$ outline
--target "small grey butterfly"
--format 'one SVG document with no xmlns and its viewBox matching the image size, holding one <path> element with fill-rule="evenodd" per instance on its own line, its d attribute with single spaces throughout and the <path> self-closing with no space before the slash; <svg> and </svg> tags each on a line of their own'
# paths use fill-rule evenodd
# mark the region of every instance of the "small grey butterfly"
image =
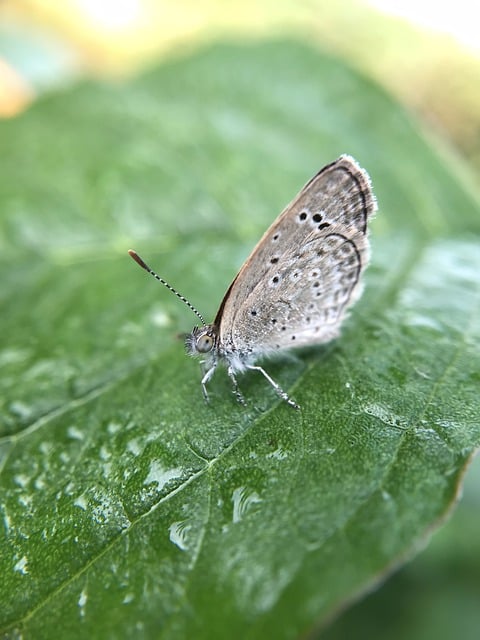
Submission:
<svg viewBox="0 0 480 640">
<path fill-rule="evenodd" d="M 287 349 L 323 343 L 337 337 L 347 309 L 358 299 L 362 292 L 361 275 L 369 260 L 368 221 L 376 210 L 376 201 L 368 174 L 349 155 L 343 155 L 335 161 L 321 169 L 305 186 L 267 230 L 227 290 L 213 323 L 207 324 L 193 305 L 148 267 L 135 251 L 129 250 L 130 257 L 180 298 L 200 319 L 202 326 L 195 326 L 184 342 L 190 356 L 201 356 L 203 396 L 208 400 L 207 385 L 219 363 L 225 364 L 237 399 L 245 405 L 235 374 L 248 370 L 259 371 L 268 381 L 279 396 L 297 410 L 300 406 L 257 364 L 257 360 Z"/>
</svg>

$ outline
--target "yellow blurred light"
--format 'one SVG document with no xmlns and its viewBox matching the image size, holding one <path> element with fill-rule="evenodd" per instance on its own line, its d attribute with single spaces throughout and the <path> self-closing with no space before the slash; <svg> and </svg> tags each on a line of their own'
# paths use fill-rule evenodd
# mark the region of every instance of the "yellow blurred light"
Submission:
<svg viewBox="0 0 480 640">
<path fill-rule="evenodd" d="M 99 28 L 109 31 L 121 31 L 127 29 L 132 29 L 142 16 L 143 10 L 143 3 L 139 0 L 103 0 L 100 2 L 97 0 L 74 0 L 78 10 L 82 14 Z"/>
<path fill-rule="evenodd" d="M 4 60 L 0 59 L 0 118 L 5 118 L 12 117 L 19 113 L 30 103 L 33 98 L 33 92 L 24 79 Z"/>
<path fill-rule="evenodd" d="M 430 0 L 366 0 L 368 4 L 375 6 L 380 11 L 403 18 L 413 23 L 425 28 L 450 35 L 462 45 L 480 54 L 479 17 L 479 3 L 471 0 L 457 0 L 453 3 L 447 2 L 434 2 Z"/>
</svg>

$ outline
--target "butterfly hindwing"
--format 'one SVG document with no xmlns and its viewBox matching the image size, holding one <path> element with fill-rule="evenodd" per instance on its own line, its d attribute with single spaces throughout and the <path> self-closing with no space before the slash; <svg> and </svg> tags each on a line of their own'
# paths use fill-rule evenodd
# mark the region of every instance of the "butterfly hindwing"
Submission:
<svg viewBox="0 0 480 640">
<path fill-rule="evenodd" d="M 342 156 L 311 179 L 266 232 L 242 268 L 225 296 L 216 319 L 220 332 L 220 341 L 225 349 L 254 354 L 327 341 L 337 335 L 346 310 L 361 293 L 360 276 L 368 261 L 367 221 L 376 208 L 368 176 L 349 156 Z"/>
</svg>

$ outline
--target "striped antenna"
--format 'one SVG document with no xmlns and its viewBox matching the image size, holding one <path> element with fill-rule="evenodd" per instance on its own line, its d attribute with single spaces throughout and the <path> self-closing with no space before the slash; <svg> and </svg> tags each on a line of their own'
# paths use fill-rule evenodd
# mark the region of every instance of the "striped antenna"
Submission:
<svg viewBox="0 0 480 640">
<path fill-rule="evenodd" d="M 130 249 L 128 253 L 135 262 L 155 278 L 187 305 L 194 313 L 200 320 L 205 327 L 206 324 L 202 316 L 194 306 L 182 295 L 177 291 L 168 283 L 154 272 L 143 260 L 135 251 Z"/>
</svg>

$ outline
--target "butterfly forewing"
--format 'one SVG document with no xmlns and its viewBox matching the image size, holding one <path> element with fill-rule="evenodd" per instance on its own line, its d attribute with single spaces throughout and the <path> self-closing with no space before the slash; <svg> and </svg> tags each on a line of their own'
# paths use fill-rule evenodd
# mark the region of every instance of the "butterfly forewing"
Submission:
<svg viewBox="0 0 480 640">
<path fill-rule="evenodd" d="M 367 220 L 375 211 L 375 202 L 368 177 L 351 157 L 342 156 L 311 179 L 266 232 L 242 268 L 225 296 L 216 319 L 220 334 L 220 345 L 227 351 L 234 350 L 247 355 L 324 342 L 336 336 L 347 308 L 360 294 L 360 275 L 368 260 Z"/>
</svg>

